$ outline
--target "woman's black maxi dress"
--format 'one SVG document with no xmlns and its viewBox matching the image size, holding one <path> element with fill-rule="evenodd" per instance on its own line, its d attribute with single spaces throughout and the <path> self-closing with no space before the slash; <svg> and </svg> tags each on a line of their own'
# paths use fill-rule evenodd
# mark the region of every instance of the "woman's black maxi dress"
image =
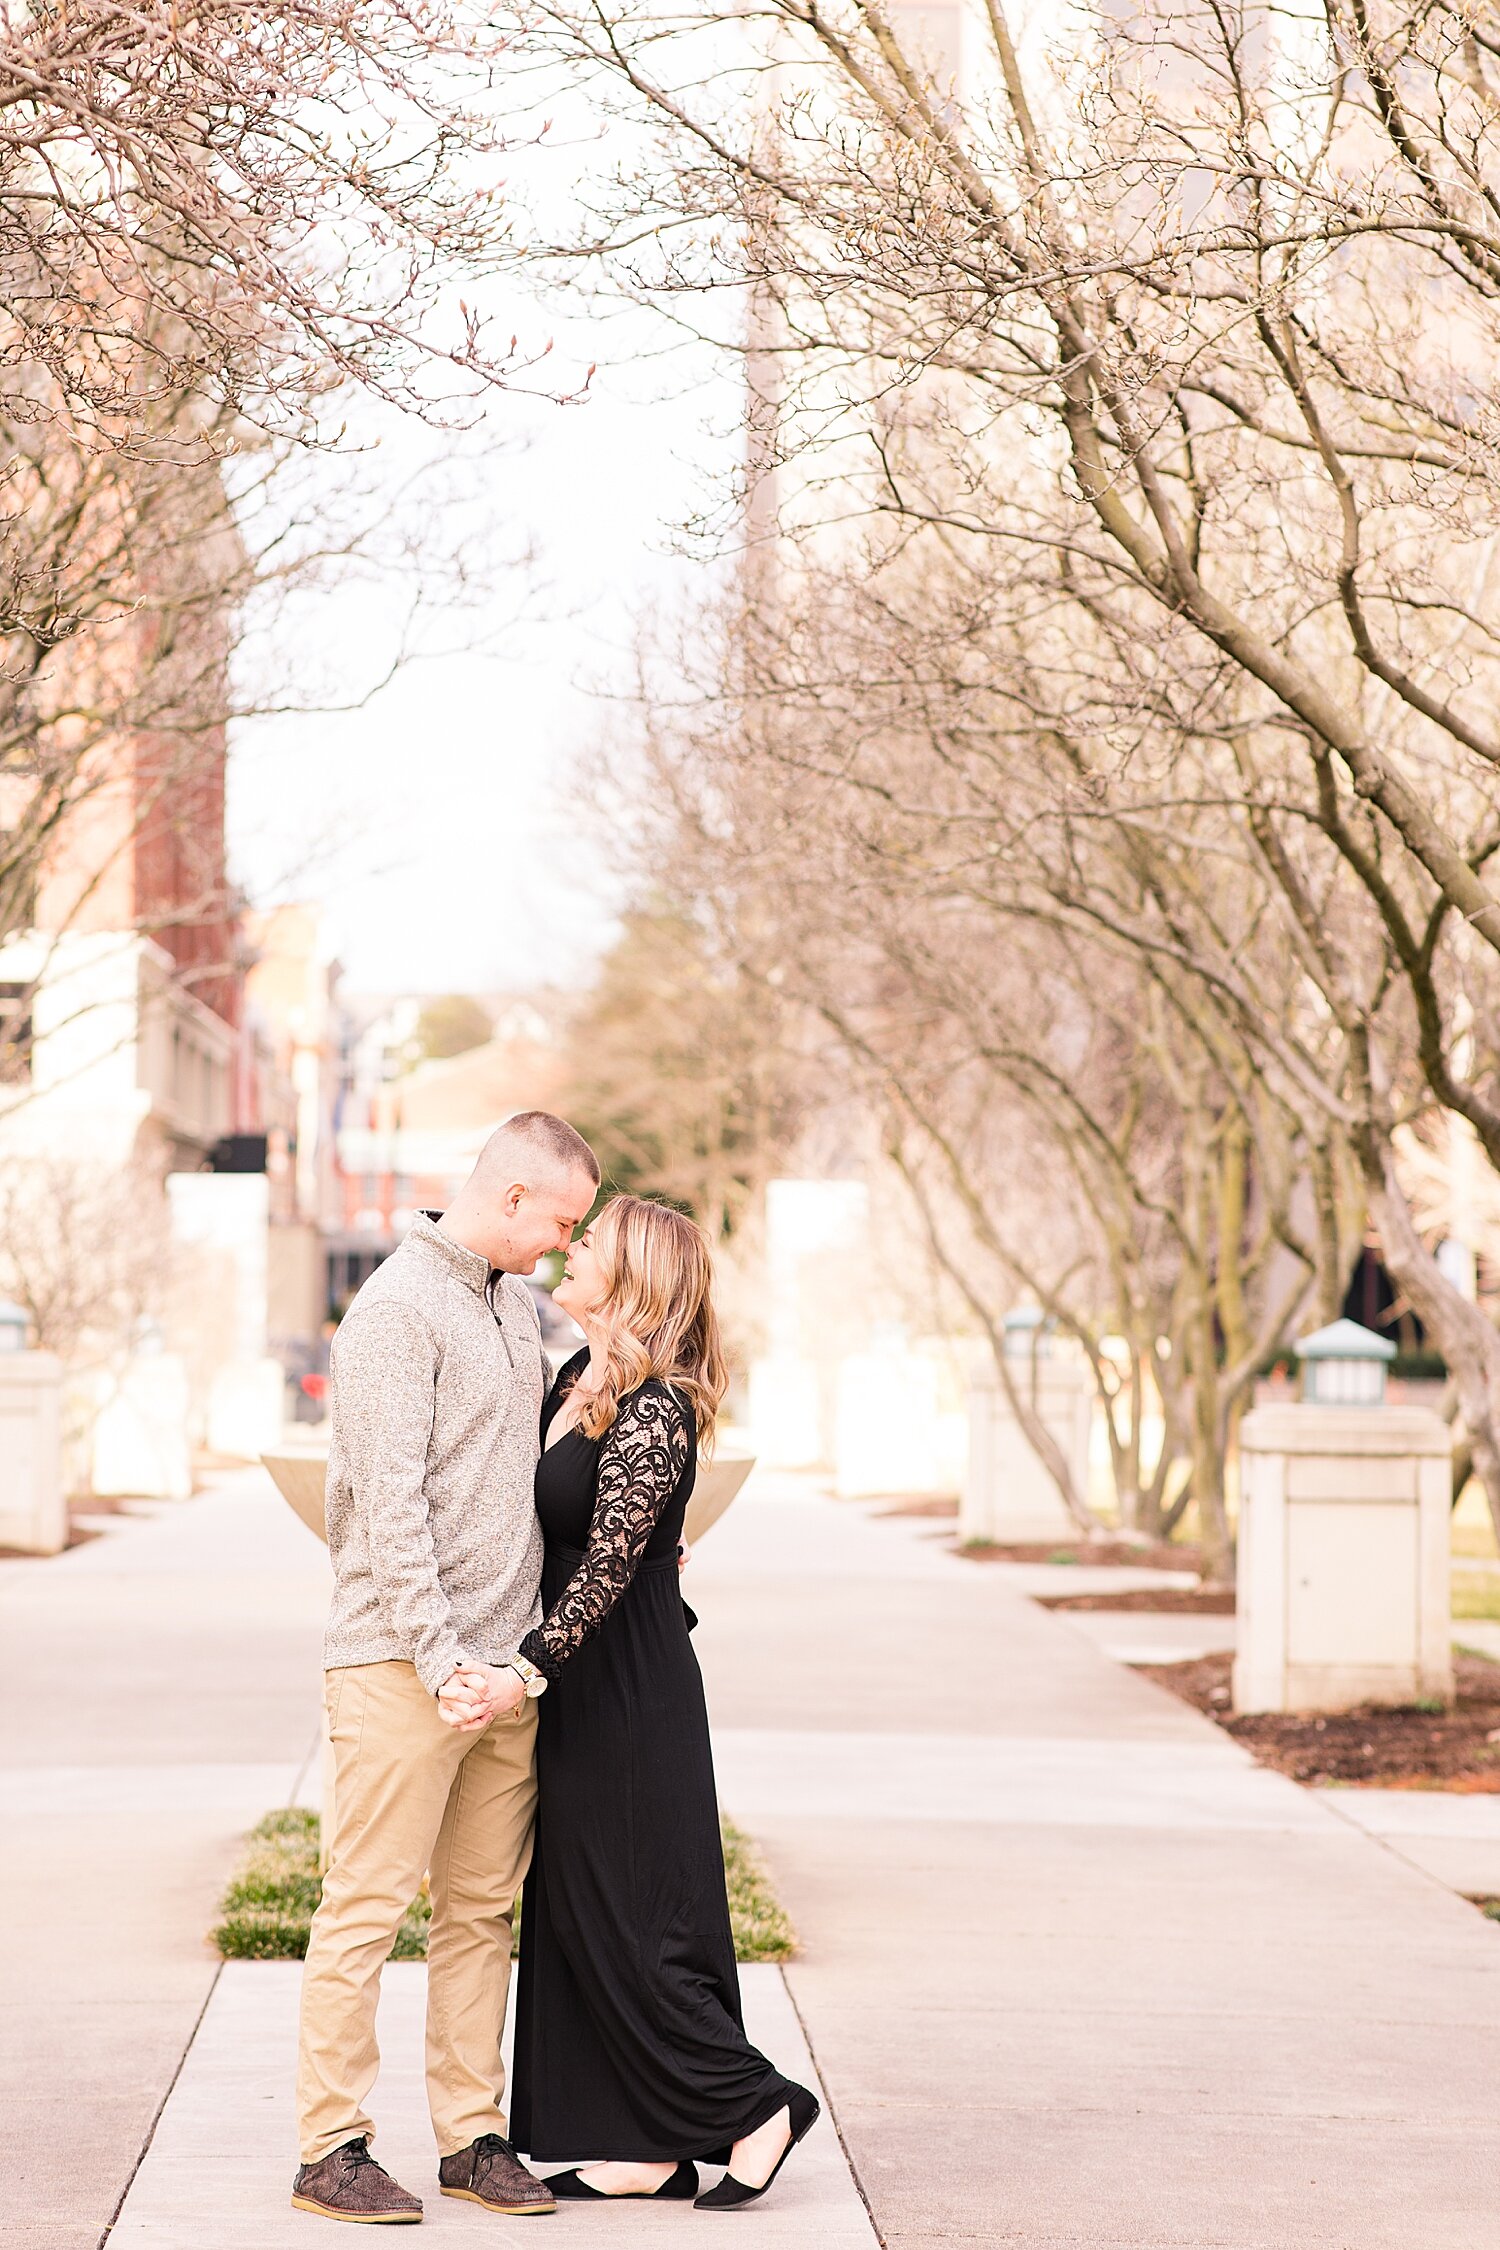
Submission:
<svg viewBox="0 0 1500 2250">
<path fill-rule="evenodd" d="M 534 2160 L 727 2161 L 734 2142 L 769 2119 L 796 2091 L 745 2038 L 728 1908 L 705 1699 L 678 1582 L 677 1548 L 695 1473 L 695 1426 L 685 1402 L 654 1378 L 627 1396 L 602 1440 L 572 1429 L 547 1449 L 550 1421 L 588 1358 L 584 1351 L 564 1366 L 544 1407 L 535 1497 L 546 1541 L 542 1624 L 522 1650 L 550 1679 L 539 1706 L 537 1842 L 524 1889 L 510 2139 Z"/>
</svg>

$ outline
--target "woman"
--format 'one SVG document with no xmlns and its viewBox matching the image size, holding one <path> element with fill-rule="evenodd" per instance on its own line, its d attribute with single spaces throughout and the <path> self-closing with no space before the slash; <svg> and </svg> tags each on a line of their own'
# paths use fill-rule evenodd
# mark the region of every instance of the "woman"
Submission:
<svg viewBox="0 0 1500 2250">
<path fill-rule="evenodd" d="M 562 2198 L 695 2197 L 698 2209 L 730 2209 L 760 2196 L 819 2113 L 813 2095 L 780 2075 L 745 2039 L 728 1909 L 705 1700 L 678 1584 L 677 1553 L 700 1440 L 709 1437 L 726 1384 L 705 1235 L 670 1207 L 618 1196 L 573 1245 L 554 1300 L 582 1327 L 588 1345 L 562 1368 L 544 1405 L 535 1497 L 546 1541 L 542 1622 L 521 1650 L 548 1682 L 539 1704 L 537 1834 L 524 1893 L 511 2138 L 537 2162 L 590 2153 L 602 2160 L 549 2180 Z M 728 2164 L 724 2180 L 700 2195 L 694 2159 Z"/>
</svg>

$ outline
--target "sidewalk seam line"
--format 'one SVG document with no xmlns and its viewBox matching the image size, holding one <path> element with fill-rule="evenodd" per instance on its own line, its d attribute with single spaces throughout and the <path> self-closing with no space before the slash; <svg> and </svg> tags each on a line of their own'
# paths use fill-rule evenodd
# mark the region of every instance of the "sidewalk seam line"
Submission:
<svg viewBox="0 0 1500 2250">
<path fill-rule="evenodd" d="M 142 2144 L 113 2212 L 99 2236 L 96 2250 L 104 2250 L 109 2237 L 119 2220 L 125 2203 L 153 2142 L 155 2133 L 178 2082 L 220 1980 L 225 1964 L 221 1958 L 214 1970 L 209 1986 L 167 2087 L 153 2116 Z"/>
<path fill-rule="evenodd" d="M 821 2067 L 808 2024 L 792 1989 L 783 1963 L 778 1965 L 778 1972 L 785 1992 L 801 2031 L 827 2104 L 827 2115 L 836 2135 L 850 2177 L 868 2217 L 875 2239 L 881 2250 L 888 2250 L 887 2240 L 874 2211 L 837 2116 L 831 2092 Z"/>
<path fill-rule="evenodd" d="M 1393 1838 L 1384 1832 L 1370 1829 L 1349 1817 L 1341 1808 L 1331 1805 L 1327 1808 L 1346 1832 L 1360 1835 L 1375 1845 L 1408 1871 L 1417 1875 L 1448 1896 L 1462 1899 L 1473 1905 L 1473 1899 L 1404 1854 Z M 1319 1791 L 1319 1795 L 1335 1795 L 1336 1791 Z M 1472 1839 L 1456 1839 L 1462 1842 Z"/>
</svg>

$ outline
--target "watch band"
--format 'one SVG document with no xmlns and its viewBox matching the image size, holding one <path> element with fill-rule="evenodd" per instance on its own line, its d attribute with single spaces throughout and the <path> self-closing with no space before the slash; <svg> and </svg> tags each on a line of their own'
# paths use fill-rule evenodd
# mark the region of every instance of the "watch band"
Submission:
<svg viewBox="0 0 1500 2250">
<path fill-rule="evenodd" d="M 526 1658 L 518 1654 L 509 1659 L 509 1667 L 515 1671 L 522 1682 L 526 1696 L 533 1700 L 539 1698 L 546 1690 L 548 1683 L 544 1674 Z"/>
</svg>

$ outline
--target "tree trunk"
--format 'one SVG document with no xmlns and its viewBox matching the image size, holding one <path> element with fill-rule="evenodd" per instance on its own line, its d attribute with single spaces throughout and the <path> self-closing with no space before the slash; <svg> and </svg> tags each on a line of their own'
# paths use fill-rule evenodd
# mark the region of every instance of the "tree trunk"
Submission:
<svg viewBox="0 0 1500 2250">
<path fill-rule="evenodd" d="M 1027 1397 L 1027 1387 L 1016 1380 L 1012 1365 L 1001 1348 L 992 1348 L 992 1356 L 1000 1383 L 1020 1428 L 1057 1487 L 1068 1513 L 1084 1537 L 1093 1541 L 1103 1537 L 1103 1526 L 1090 1510 L 1085 1497 L 1078 1492 L 1068 1460 L 1037 1409 L 1034 1398 L 1036 1359 L 1030 1361 L 1032 1396 Z"/>
<path fill-rule="evenodd" d="M 1199 1520 L 1199 1535 L 1205 1557 L 1204 1578 L 1216 1585 L 1234 1584 L 1234 1549 L 1227 1517 L 1216 1342 L 1211 1310 L 1206 1303 L 1195 1327 L 1195 1357 L 1192 1426 L 1192 1479 Z"/>
<path fill-rule="evenodd" d="M 1449 1282 L 1420 1238 L 1387 1146 L 1365 1157 L 1371 1211 L 1387 1267 L 1438 1346 L 1448 1366 L 1475 1472 L 1484 1490 L 1497 1536 L 1500 1540 L 1500 1336 L 1482 1311 Z"/>
</svg>

